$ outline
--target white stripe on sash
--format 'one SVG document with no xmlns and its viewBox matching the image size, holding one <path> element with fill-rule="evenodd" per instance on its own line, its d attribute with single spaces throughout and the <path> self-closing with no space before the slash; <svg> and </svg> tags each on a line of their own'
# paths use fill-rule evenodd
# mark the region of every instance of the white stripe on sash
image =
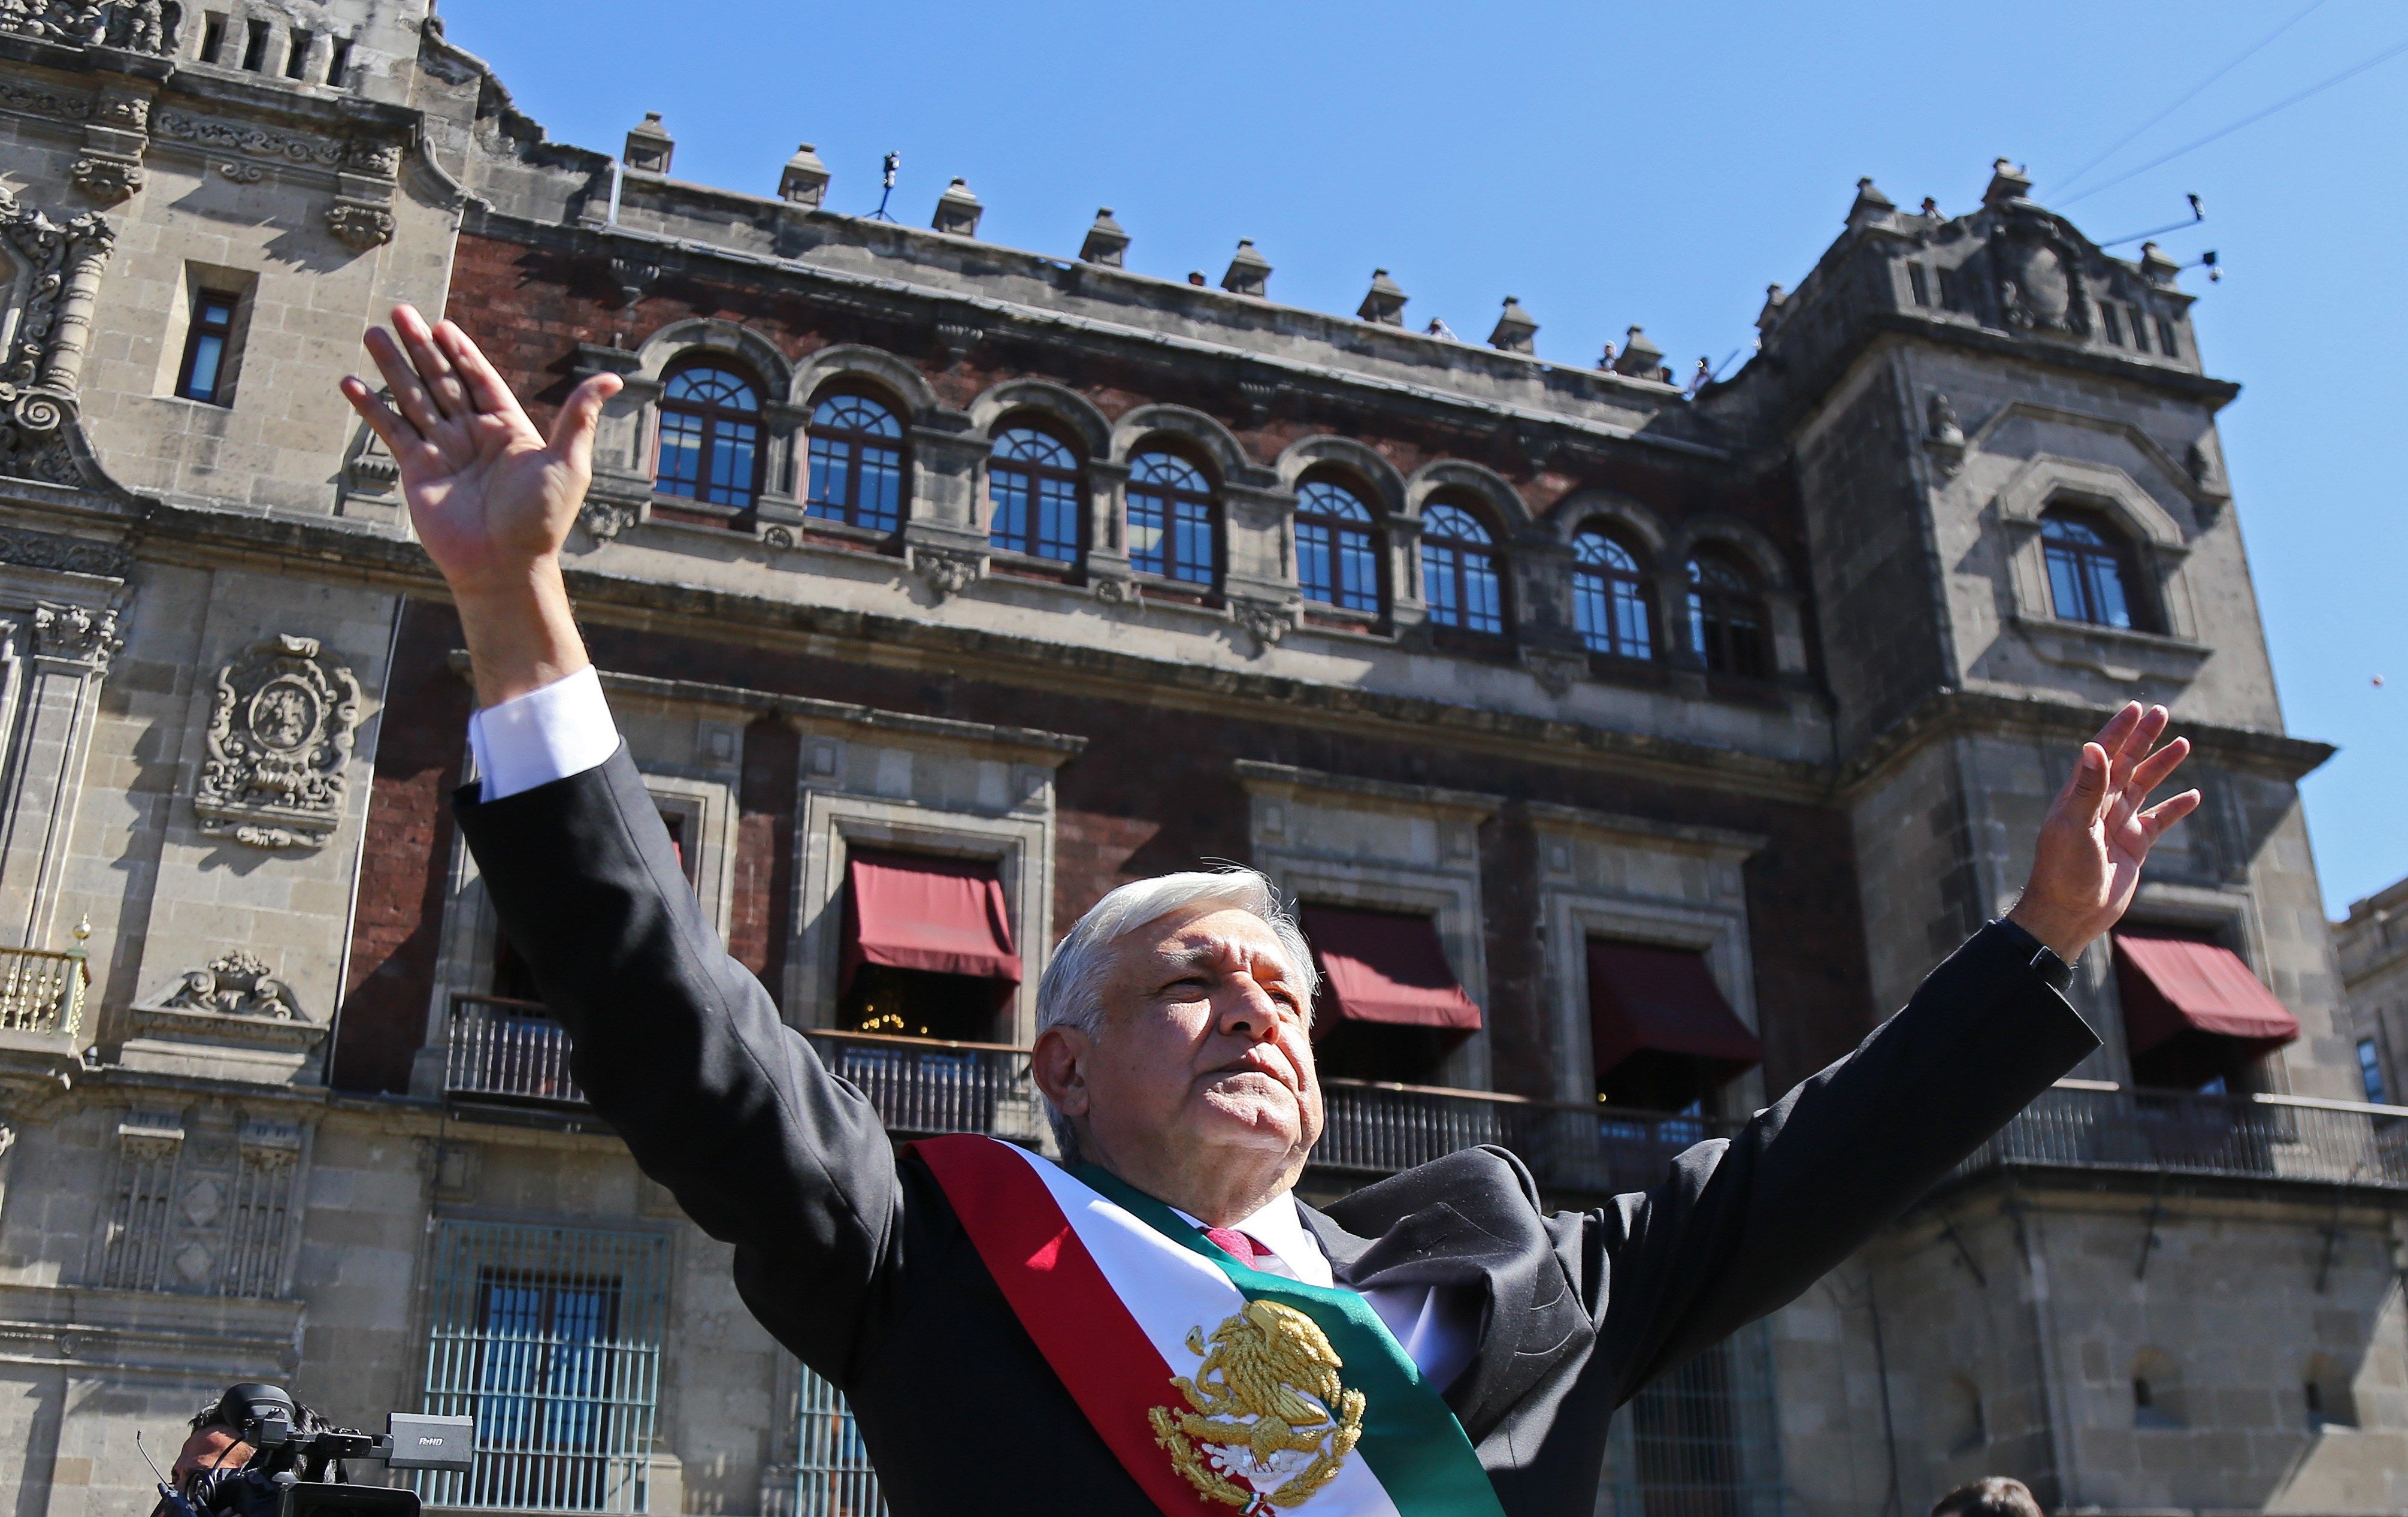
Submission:
<svg viewBox="0 0 2408 1517">
<path fill-rule="evenodd" d="M 1011 1145 L 997 1144 L 1031 1166 L 1130 1316 L 1175 1373 L 1193 1375 L 1199 1361 L 1184 1342 L 1189 1330 L 1199 1327 L 1207 1333 L 1244 1308 L 1246 1298 L 1214 1262 L 1169 1239 L 1058 1165 Z M 1334 1479 L 1301 1505 L 1288 1510 L 1303 1517 L 1398 1517 L 1398 1509 L 1358 1450 L 1344 1460 Z M 1165 1383 L 1162 1404 L 1176 1404 L 1178 1393 Z"/>
</svg>

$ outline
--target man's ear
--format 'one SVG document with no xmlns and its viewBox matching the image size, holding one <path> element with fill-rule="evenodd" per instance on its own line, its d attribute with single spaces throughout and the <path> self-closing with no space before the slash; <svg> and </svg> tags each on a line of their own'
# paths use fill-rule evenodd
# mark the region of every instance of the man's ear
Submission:
<svg viewBox="0 0 2408 1517">
<path fill-rule="evenodd" d="M 1087 1114 L 1089 1100 L 1084 1063 L 1093 1040 L 1081 1029 L 1056 1024 L 1039 1033 L 1032 1049 L 1032 1076 L 1042 1093 L 1068 1118 L 1078 1119 Z"/>
</svg>

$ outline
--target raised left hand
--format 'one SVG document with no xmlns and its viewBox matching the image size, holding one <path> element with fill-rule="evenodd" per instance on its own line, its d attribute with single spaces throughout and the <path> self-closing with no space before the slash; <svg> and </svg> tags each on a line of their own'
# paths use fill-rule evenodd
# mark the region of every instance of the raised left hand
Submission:
<svg viewBox="0 0 2408 1517">
<path fill-rule="evenodd" d="M 2071 776 L 2052 804 L 2039 833 L 2030 877 L 2009 917 L 2069 962 L 2121 918 L 2133 899 L 2143 864 L 2156 841 L 2200 804 L 2200 793 L 2193 788 L 2146 807 L 2148 794 L 2171 776 L 2190 751 L 2186 738 L 2154 746 L 2171 720 L 2166 708 L 2131 702 L 2122 710 L 2084 747 Z"/>
</svg>

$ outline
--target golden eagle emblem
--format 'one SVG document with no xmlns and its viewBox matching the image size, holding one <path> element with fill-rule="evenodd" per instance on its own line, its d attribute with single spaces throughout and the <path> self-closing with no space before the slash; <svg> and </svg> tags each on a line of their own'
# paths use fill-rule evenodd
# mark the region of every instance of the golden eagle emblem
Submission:
<svg viewBox="0 0 2408 1517">
<path fill-rule="evenodd" d="M 1158 1443 L 1201 1496 L 1260 1517 L 1307 1501 L 1332 1480 L 1360 1438 L 1366 1397 L 1341 1384 L 1342 1362 L 1320 1327 L 1305 1313 L 1275 1302 L 1255 1300 L 1214 1328 L 1208 1340 L 1201 1327 L 1190 1329 L 1185 1345 L 1202 1360 L 1195 1375 L 1171 1380 L 1185 1406 L 1156 1406 L 1148 1412 Z"/>
</svg>

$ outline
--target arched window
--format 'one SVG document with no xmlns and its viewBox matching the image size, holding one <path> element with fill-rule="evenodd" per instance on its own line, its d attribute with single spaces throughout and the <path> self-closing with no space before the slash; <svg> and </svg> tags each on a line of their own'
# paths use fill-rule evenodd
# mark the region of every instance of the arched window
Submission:
<svg viewBox="0 0 2408 1517">
<path fill-rule="evenodd" d="M 2127 628 L 2136 625 L 2128 557 L 2121 540 L 2101 523 L 2078 513 L 2051 510 L 2042 516 L 2042 535 L 2056 615 L 2060 619 Z"/>
<path fill-rule="evenodd" d="M 1380 608 L 1380 572 L 1373 535 L 1373 514 L 1361 498 L 1342 484 L 1326 481 L 1307 481 L 1298 491 L 1296 544 L 1299 585 L 1305 599 L 1347 610 L 1376 613 Z"/>
<path fill-rule="evenodd" d="M 1586 530 L 1574 537 L 1574 608 L 1576 628 L 1585 646 L 1594 652 L 1635 659 L 1650 658 L 1653 651 L 1647 593 L 1636 556 L 1620 542 L 1599 531 Z"/>
<path fill-rule="evenodd" d="M 1433 503 L 1423 511 L 1422 552 L 1424 596 L 1432 624 L 1497 635 L 1503 631 L 1502 578 L 1491 534 L 1464 509 L 1443 503 Z"/>
<path fill-rule="evenodd" d="M 659 440 L 654 487 L 658 493 L 741 509 L 751 508 L 759 484 L 760 403 L 755 386 L 731 369 L 707 363 L 682 368 L 667 378 L 659 405 Z"/>
<path fill-rule="evenodd" d="M 881 531 L 893 531 L 899 524 L 902 478 L 901 425 L 892 411 L 878 401 L 858 394 L 837 394 L 820 399 L 810 421 L 808 514 Z"/>
<path fill-rule="evenodd" d="M 1715 555 L 1700 554 L 1691 558 L 1687 566 L 1689 582 L 1688 607 L 1692 645 L 1711 672 L 1762 678 L 1771 673 L 1770 649 L 1763 606 L 1751 577 L 1735 563 Z"/>
<path fill-rule="evenodd" d="M 1082 513 L 1079 459 L 1069 447 L 1052 436 L 1025 426 L 1002 430 L 994 441 L 989 466 L 990 542 L 996 549 L 1073 563 L 1080 555 Z"/>
<path fill-rule="evenodd" d="M 1218 571 L 1214 504 L 1210 482 L 1199 469 L 1175 455 L 1159 452 L 1140 453 L 1131 461 L 1127 492 L 1128 542 L 1131 566 L 1141 572 L 1204 585 L 1213 585 Z"/>
</svg>

